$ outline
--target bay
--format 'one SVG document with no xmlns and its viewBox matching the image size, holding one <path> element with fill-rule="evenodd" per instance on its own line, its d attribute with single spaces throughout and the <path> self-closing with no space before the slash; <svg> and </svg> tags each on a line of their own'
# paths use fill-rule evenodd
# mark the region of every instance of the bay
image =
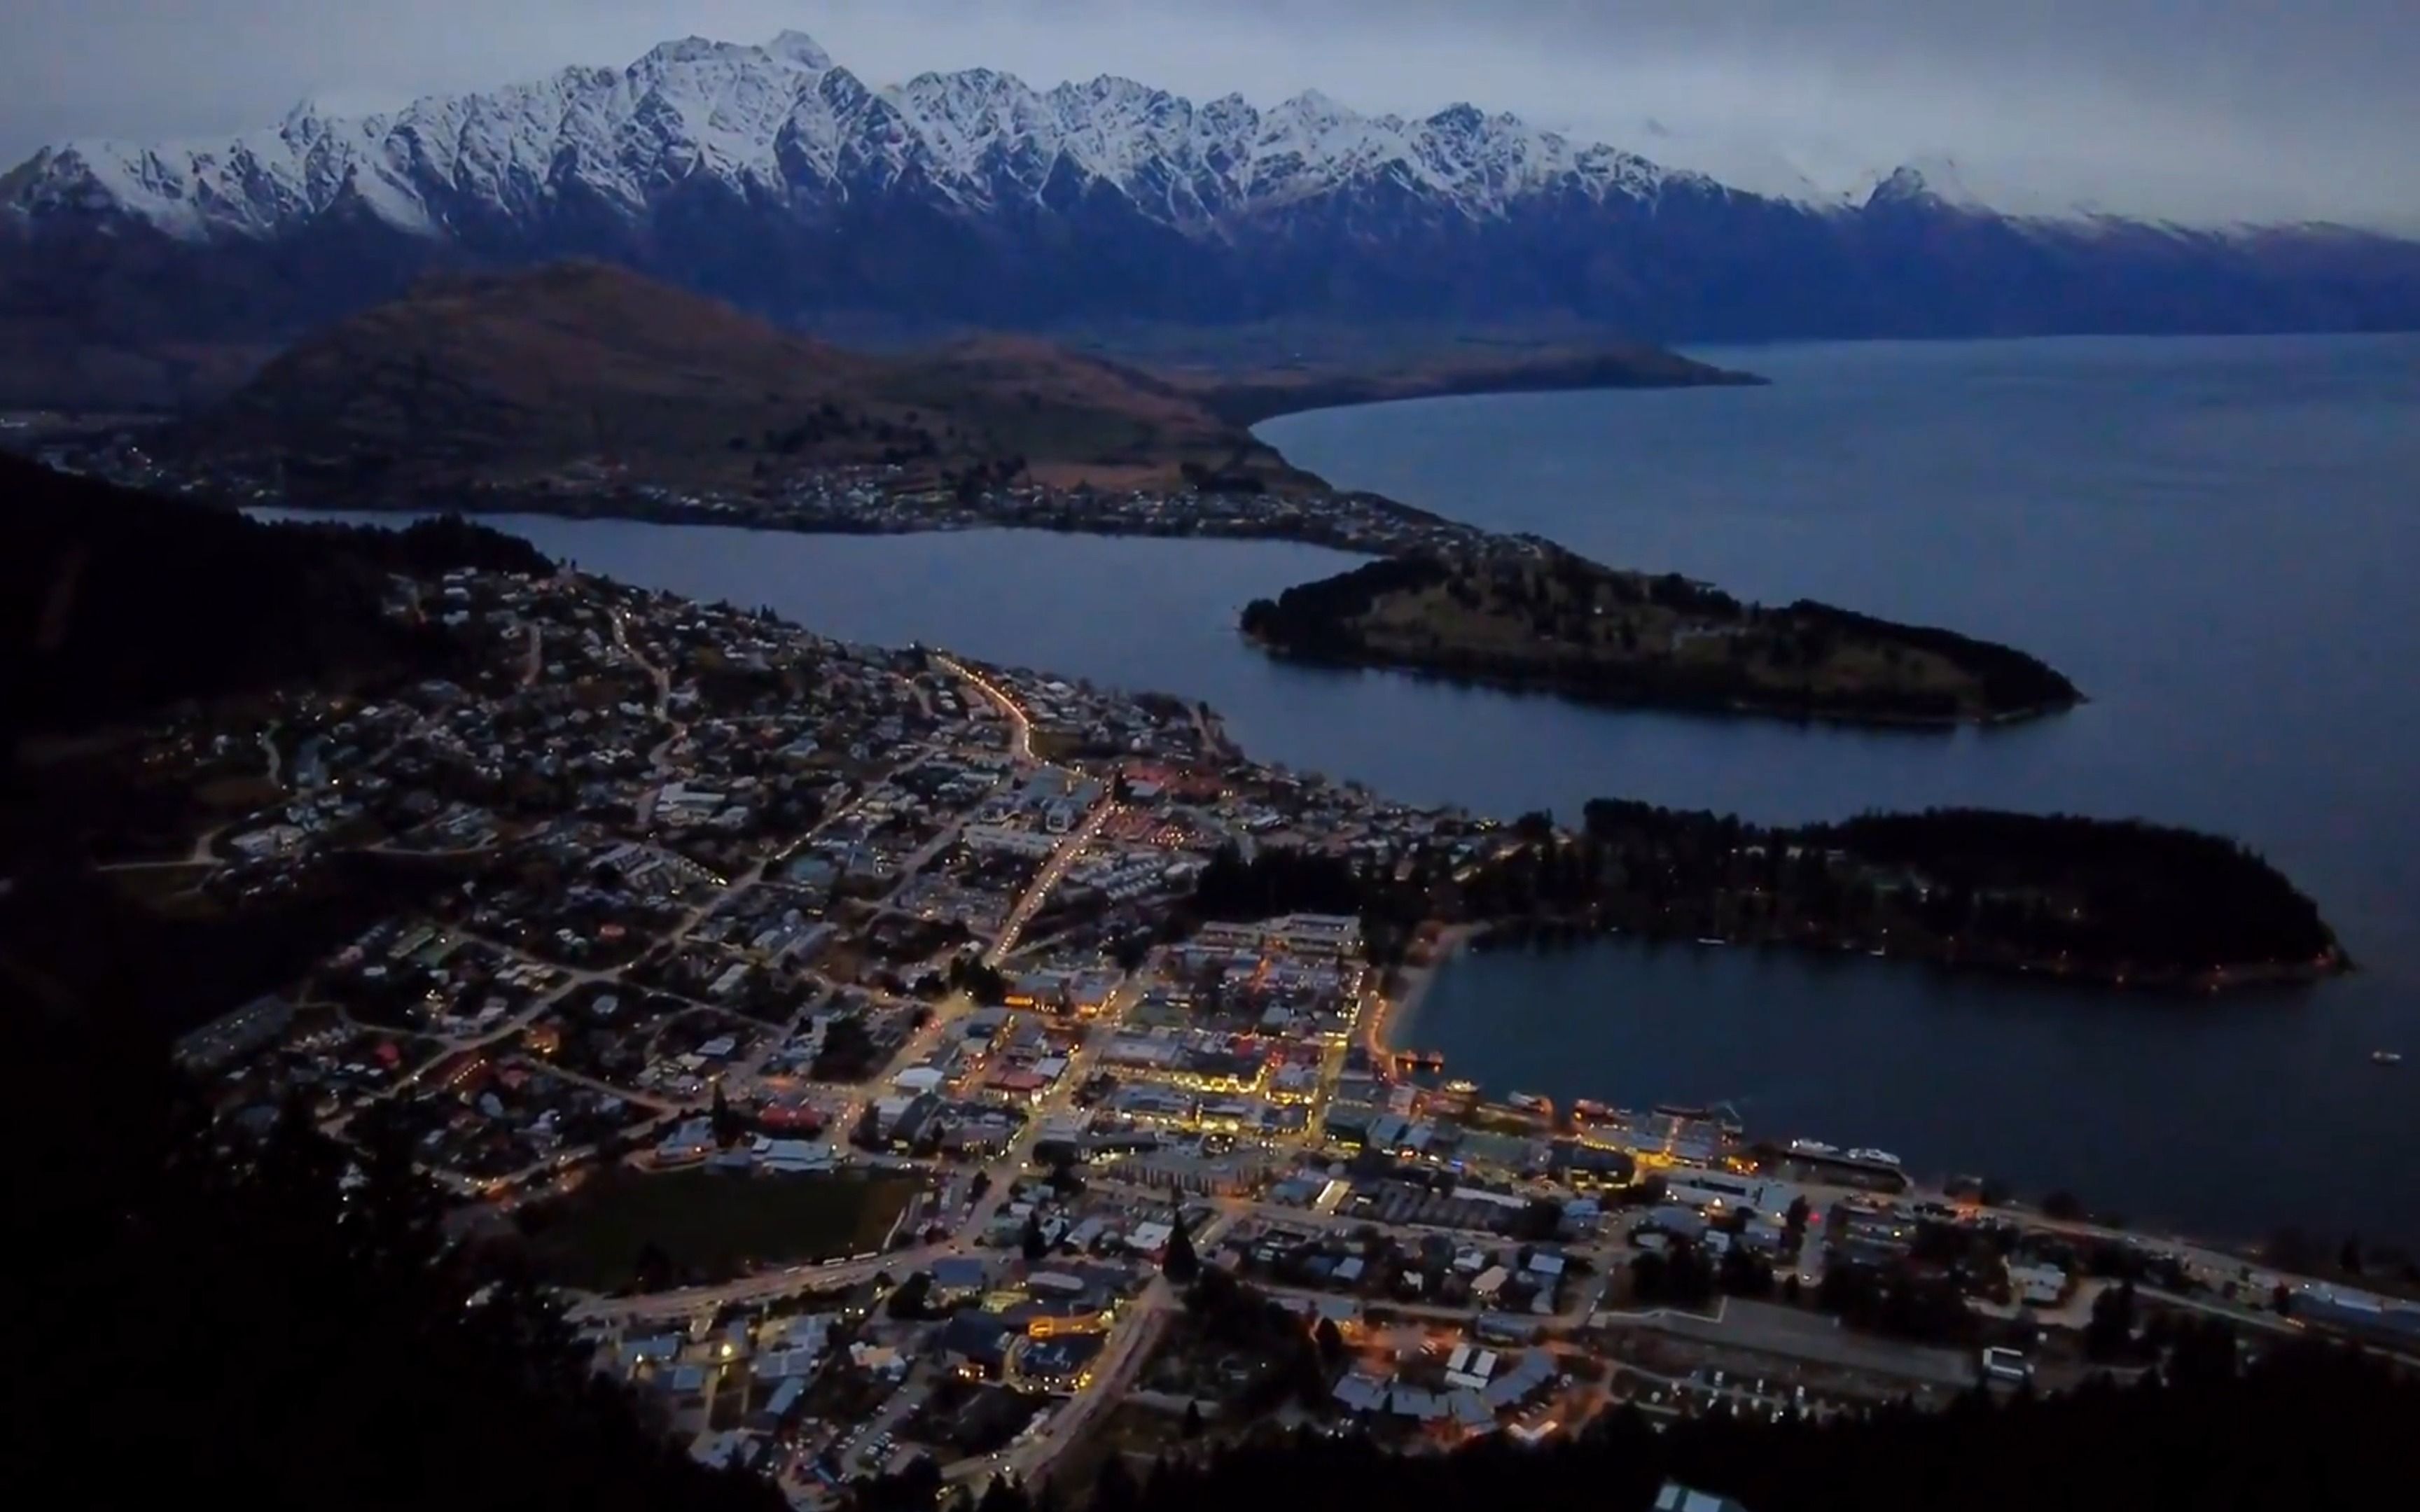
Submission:
<svg viewBox="0 0 2420 1512">
<path fill-rule="evenodd" d="M 1008 532 L 862 539 L 515 517 L 494 522 L 599 572 L 690 595 L 770 606 L 817 630 L 864 641 L 929 640 L 991 659 L 1211 701 L 1254 756 L 1502 816 L 1613 795 L 1784 822 L 1947 802 L 2146 817 L 2238 835 L 2315 895 L 2365 969 L 2317 988 L 2195 1003 L 1942 974 L 1887 962 L 1607 942 L 1557 954 L 1491 953 L 1450 965 L 1406 1032 L 1492 1087 L 1633 1103 L 1729 1097 L 1760 1130 L 1893 1148 L 1925 1171 L 1977 1170 L 2219 1236 L 2257 1237 L 2287 1222 L 2336 1237 L 2420 1239 L 2420 1184 L 2407 1152 L 2420 1116 L 2409 1072 L 2370 1067 L 2368 1051 L 2420 1042 L 2420 338 L 2388 337 L 1828 345 L 1696 353 L 1773 377 L 1769 389 L 1461 397 L 1288 416 L 1260 433 L 1313 471 L 1496 529 L 1533 531 L 1613 563 L 1679 570 L 1768 602 L 1805 596 L 2010 641 L 2068 671 L 2094 701 L 2071 714 L 2009 729 L 1941 734 L 1597 709 L 1376 672 L 1319 671 L 1268 662 L 1233 633 L 1241 604 L 1352 560 L 1291 544 L 1128 540 Z"/>
<path fill-rule="evenodd" d="M 2420 1236 L 2420 1187 L 2409 1153 L 2420 1106 L 2405 1072 L 2370 1066 L 2369 1050 L 2420 1045 L 2420 339 L 2402 337 L 1833 345 L 1699 353 L 1774 378 L 1770 389 L 1451 400 L 1288 417 L 1262 432 L 1302 466 L 1497 529 L 1535 531 L 1607 562 L 1683 572 L 1769 601 L 1807 596 L 2004 640 L 2044 656 L 2094 700 L 2065 717 L 1947 736 L 1612 716 L 1608 733 L 1550 748 L 1576 787 L 1787 821 L 1953 802 L 2159 819 L 2242 837 L 2315 895 L 2365 970 L 2309 990 L 2190 1004 L 1843 961 L 1606 943 L 1559 956 L 1488 955 L 1449 967 L 1408 1034 L 1445 1052 L 1455 1073 L 1566 1098 L 1734 1098 L 1756 1127 L 1897 1149 L 1926 1169 L 1992 1170 L 2034 1192 L 2063 1186 L 2121 1211 L 2251 1239 L 2280 1224 L 2406 1241 Z"/>
</svg>

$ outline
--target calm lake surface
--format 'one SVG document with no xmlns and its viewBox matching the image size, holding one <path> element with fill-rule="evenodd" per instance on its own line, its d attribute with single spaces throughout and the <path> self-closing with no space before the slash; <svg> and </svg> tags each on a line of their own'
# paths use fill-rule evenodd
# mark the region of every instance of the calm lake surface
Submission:
<svg viewBox="0 0 2420 1512">
<path fill-rule="evenodd" d="M 927 640 L 984 657 L 1210 700 L 1255 756 L 1501 815 L 1614 795 L 1784 821 L 1951 802 L 2159 819 L 2238 835 L 2312 891 L 2365 971 L 2309 990 L 2194 1004 L 1941 974 L 1888 962 L 1624 943 L 1468 957 L 1446 970 L 1408 1035 L 1490 1087 L 1629 1103 L 1729 1098 L 1759 1131 L 1895 1149 L 1919 1170 L 1992 1172 L 2035 1193 L 2063 1186 L 2132 1217 L 2250 1239 L 2289 1221 L 2335 1237 L 2420 1238 L 2420 337 L 1824 345 L 1701 353 L 1775 378 L 1770 389 L 1439 399 L 1287 417 L 1261 429 L 1294 460 L 1326 476 L 1497 529 L 1537 532 L 1611 563 L 1686 572 L 1767 602 L 1807 596 L 2017 643 L 2067 671 L 2094 701 L 2075 713 L 2009 730 L 1935 734 L 1599 710 L 1373 672 L 1319 671 L 1267 662 L 1233 632 L 1240 605 L 1350 560 L 1286 544 L 1111 540 L 1020 532 L 849 539 L 518 517 L 497 522 L 588 568 L 693 595 L 770 606 L 818 630 L 861 640 Z M 2373 1048 L 2408 1050 L 2412 1067 L 2371 1067 Z"/>
</svg>

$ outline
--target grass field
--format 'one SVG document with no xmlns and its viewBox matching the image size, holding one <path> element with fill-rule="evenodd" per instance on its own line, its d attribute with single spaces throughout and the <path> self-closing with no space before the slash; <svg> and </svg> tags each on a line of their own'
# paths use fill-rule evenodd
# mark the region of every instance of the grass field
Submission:
<svg viewBox="0 0 2420 1512">
<path fill-rule="evenodd" d="M 572 1196 L 530 1235 L 532 1248 L 548 1268 L 572 1285 L 603 1290 L 629 1284 L 640 1251 L 651 1242 L 670 1256 L 675 1270 L 698 1281 L 729 1279 L 755 1266 L 843 1257 L 879 1249 L 920 1184 L 913 1180 L 845 1176 L 768 1179 L 693 1170 L 658 1176 L 618 1172 L 595 1180 Z"/>
</svg>

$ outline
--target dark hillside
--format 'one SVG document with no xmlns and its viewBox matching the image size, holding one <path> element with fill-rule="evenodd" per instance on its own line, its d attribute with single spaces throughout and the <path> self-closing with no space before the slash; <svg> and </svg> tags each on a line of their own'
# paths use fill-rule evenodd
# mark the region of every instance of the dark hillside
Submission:
<svg viewBox="0 0 2420 1512">
<path fill-rule="evenodd" d="M 393 572 L 436 573 L 458 565 L 544 573 L 551 563 L 525 542 L 457 520 L 431 521 L 398 533 L 361 528 L 261 524 L 227 511 L 135 492 L 0 455 L 0 665 L 8 668 L 3 735 L 70 730 L 137 714 L 174 701 L 251 691 L 291 681 L 319 684 L 445 664 L 443 638 L 381 614 Z"/>
</svg>

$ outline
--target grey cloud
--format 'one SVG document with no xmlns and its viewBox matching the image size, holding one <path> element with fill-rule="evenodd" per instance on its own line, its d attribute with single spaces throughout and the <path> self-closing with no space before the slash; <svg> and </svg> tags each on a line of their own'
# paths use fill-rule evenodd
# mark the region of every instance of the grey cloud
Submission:
<svg viewBox="0 0 2420 1512">
<path fill-rule="evenodd" d="M 1907 161 L 1948 160 L 1988 199 L 2036 198 L 2202 220 L 2321 217 L 2412 227 L 2420 214 L 2420 5 L 2413 0 L 436 0 L 375 6 L 357 0 L 13 0 L 0 15 L 0 156 L 12 161 L 63 135 L 214 136 L 274 121 L 295 99 L 313 94 L 334 109 L 396 104 L 418 93 L 481 87 L 574 63 L 624 63 L 656 41 L 690 33 L 757 41 L 786 26 L 811 31 L 843 62 L 877 83 L 926 69 L 991 65 L 1042 83 L 1113 71 L 1199 96 L 1237 90 L 1264 103 L 1312 85 L 1365 109 L 1427 110 L 1460 99 L 1736 178 L 1800 174 L 1826 187 Z"/>
</svg>

